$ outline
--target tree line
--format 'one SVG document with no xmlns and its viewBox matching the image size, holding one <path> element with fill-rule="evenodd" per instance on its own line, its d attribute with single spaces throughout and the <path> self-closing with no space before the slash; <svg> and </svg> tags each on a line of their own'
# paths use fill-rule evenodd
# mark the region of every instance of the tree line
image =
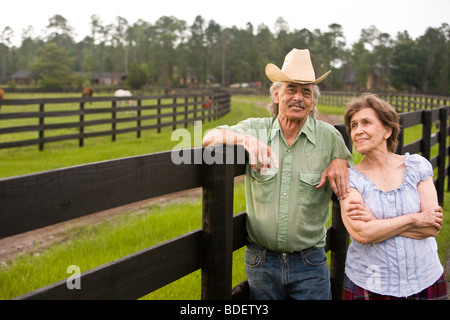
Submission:
<svg viewBox="0 0 450 320">
<path fill-rule="evenodd" d="M 11 41 L 15 35 L 11 28 L 7 27 L 0 33 L 0 83 L 6 83 L 11 75 L 18 70 L 29 70 L 42 86 L 51 87 L 76 85 L 81 87 L 88 79 L 88 74 L 103 72 L 128 72 L 131 87 L 140 87 L 144 84 L 163 87 L 198 86 L 214 85 L 228 86 L 234 83 L 249 83 L 260 82 L 264 88 L 270 83 L 264 73 L 265 64 L 272 62 L 281 67 L 285 54 L 293 48 L 309 48 L 317 75 L 333 69 L 330 77 L 321 86 L 331 90 L 366 90 L 416 92 L 442 94 L 450 94 L 450 26 L 445 22 L 438 28 L 428 28 L 422 36 L 412 40 L 407 31 L 392 35 L 380 31 L 374 26 L 361 30 L 359 41 L 347 45 L 343 27 L 335 23 L 329 25 L 327 30 L 291 29 L 288 23 L 281 17 L 276 20 L 273 31 L 264 23 L 255 28 L 250 22 L 243 28 L 226 28 L 213 21 L 197 16 L 191 24 L 172 16 L 162 16 L 152 24 L 141 19 L 132 24 L 119 15 L 112 24 L 105 24 L 98 15 L 91 15 L 90 34 L 78 42 L 74 41 L 75 31 L 63 16 L 55 15 L 50 18 L 43 36 L 34 36 L 32 26 L 22 31 L 21 46 L 13 46 Z"/>
</svg>

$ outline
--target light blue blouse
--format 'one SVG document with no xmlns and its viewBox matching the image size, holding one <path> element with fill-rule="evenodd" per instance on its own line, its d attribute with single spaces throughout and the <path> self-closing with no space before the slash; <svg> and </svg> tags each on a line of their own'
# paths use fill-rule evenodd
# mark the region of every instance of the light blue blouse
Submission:
<svg viewBox="0 0 450 320">
<path fill-rule="evenodd" d="M 406 297 L 420 292 L 434 283 L 444 272 L 437 253 L 437 244 L 434 237 L 418 240 L 408 238 L 400 236 L 395 236 L 380 243 L 363 245 L 353 239 L 348 249 L 345 271 L 348 278 L 357 285 L 365 289 L 378 294 L 399 297 Z M 406 168 L 402 184 L 398 189 L 386 192 L 379 190 L 373 182 L 353 168 L 349 169 L 351 187 L 356 188 L 362 195 L 366 204 L 378 219 L 388 219 L 406 214 L 420 212 L 420 200 L 417 188 L 418 183 L 433 175 L 432 165 L 420 155 L 411 155 L 407 153 L 404 161 Z"/>
</svg>

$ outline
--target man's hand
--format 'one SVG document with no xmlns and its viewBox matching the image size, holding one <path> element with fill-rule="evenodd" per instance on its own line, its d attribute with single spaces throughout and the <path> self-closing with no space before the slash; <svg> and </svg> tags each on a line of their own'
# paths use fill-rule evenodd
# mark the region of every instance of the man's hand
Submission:
<svg viewBox="0 0 450 320">
<path fill-rule="evenodd" d="M 278 169 L 279 165 L 277 155 L 272 150 L 272 149 L 260 140 L 251 135 L 237 133 L 224 129 L 220 129 L 218 130 L 214 130 L 208 133 L 203 140 L 203 146 L 222 144 L 242 145 L 249 155 L 251 168 L 259 173 L 261 172 L 264 174 L 266 169 L 271 168 Z"/>
<path fill-rule="evenodd" d="M 320 182 L 317 188 L 322 188 L 328 180 L 333 191 L 340 199 L 345 199 L 350 191 L 348 165 L 346 160 L 340 159 L 334 159 L 330 164 L 328 168 L 322 173 Z"/>
<path fill-rule="evenodd" d="M 278 160 L 276 155 L 269 146 L 268 146 L 260 140 L 253 136 L 249 135 L 244 135 L 242 144 L 249 155 L 250 163 L 252 169 L 257 171 L 258 173 L 262 172 L 264 174 L 266 169 L 271 168 L 277 169 L 279 165 Z"/>
</svg>

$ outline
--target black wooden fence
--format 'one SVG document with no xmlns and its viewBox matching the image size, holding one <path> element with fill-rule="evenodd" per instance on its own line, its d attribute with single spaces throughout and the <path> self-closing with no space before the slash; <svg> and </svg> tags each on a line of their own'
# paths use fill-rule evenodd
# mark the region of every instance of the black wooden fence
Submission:
<svg viewBox="0 0 450 320">
<path fill-rule="evenodd" d="M 450 106 L 450 96 L 433 95 L 425 94 L 396 93 L 394 92 L 372 92 L 396 108 L 400 113 L 429 109 L 434 109 L 443 106 Z M 327 91 L 325 90 L 321 92 L 318 104 L 321 105 L 338 106 L 345 107 L 346 103 L 351 99 L 359 96 L 364 92 L 332 91 Z M 233 95 L 246 95 L 264 97 L 268 99 L 270 95 L 267 89 L 227 89 Z"/>
<path fill-rule="evenodd" d="M 102 97 L 84 98 L 26 99 L 5 99 L 1 101 L 2 108 L 0 114 L 0 149 L 33 145 L 39 145 L 39 150 L 43 150 L 45 143 L 69 140 L 78 140 L 79 146 L 83 146 L 86 138 L 105 136 L 111 136 L 112 141 L 116 140 L 117 135 L 131 132 L 135 132 L 139 139 L 141 132 L 147 130 L 156 130 L 160 132 L 163 127 L 170 127 L 174 130 L 179 126 L 185 126 L 196 121 L 215 120 L 230 111 L 230 93 L 216 91 L 209 93 L 163 96 Z"/>
<path fill-rule="evenodd" d="M 396 108 L 399 113 L 430 109 L 435 109 L 442 106 L 450 106 L 450 96 L 444 96 L 420 94 L 392 93 L 375 93 L 381 98 Z M 344 92 L 324 91 L 320 96 L 319 103 L 324 105 L 341 106 L 345 106 L 348 101 L 352 98 L 359 97 L 362 93 L 352 92 Z"/>
<path fill-rule="evenodd" d="M 399 138 L 399 145 L 397 149 L 397 154 L 404 154 L 408 152 L 411 154 L 419 153 L 432 163 L 433 168 L 437 168 L 436 180 L 434 180 L 438 195 L 439 203 L 443 205 L 444 195 L 444 189 L 445 179 L 449 174 L 449 170 L 450 166 L 447 165 L 447 157 L 450 153 L 449 144 L 447 141 L 449 134 L 448 118 L 450 115 L 450 107 L 443 106 L 435 109 L 403 113 L 399 116 L 402 128 Z M 422 125 L 422 139 L 404 145 L 404 130 L 418 125 Z M 435 155 L 433 156 L 432 148 L 437 145 L 437 149 L 434 151 Z M 450 178 L 447 189 L 450 190 Z"/>
<path fill-rule="evenodd" d="M 65 279 L 17 298 L 19 299 L 135 299 L 143 296 L 200 268 L 202 269 L 202 299 L 215 299 L 248 298 L 248 289 L 245 282 L 232 289 L 231 281 L 232 253 L 246 244 L 245 212 L 233 215 L 234 177 L 245 173 L 245 164 L 239 164 L 237 155 L 244 154 L 243 149 L 226 147 L 224 164 L 185 164 L 175 165 L 172 161 L 172 152 L 166 152 L 101 162 L 0 180 L 0 239 L 32 230 L 134 202 L 175 192 L 199 187 L 203 187 L 203 228 L 111 262 L 81 274 L 81 290 L 69 290 Z M 327 251 L 331 249 L 331 275 L 335 297 L 339 297 L 347 242 L 345 229 L 340 219 L 337 200 L 333 208 L 333 223 L 327 234 Z M 189 152 L 192 160 L 205 150 L 198 148 L 183 151 Z M 222 147 L 216 147 L 218 153 Z"/>
<path fill-rule="evenodd" d="M 246 244 L 245 212 L 233 215 L 234 177 L 244 174 L 245 165 L 237 162 L 244 151 L 240 148 L 226 147 L 222 156 L 226 159 L 235 159 L 224 164 L 173 164 L 171 152 L 158 153 L 90 164 L 16 177 L 0 179 L 0 238 L 6 237 L 131 203 L 175 192 L 199 187 L 203 187 L 203 219 L 202 228 L 87 271 L 80 274 L 81 290 L 69 289 L 65 279 L 25 294 L 16 299 L 137 299 L 200 268 L 202 272 L 202 299 L 248 299 L 248 285 L 244 282 L 232 289 L 232 252 Z M 430 159 L 433 165 L 438 167 L 437 185 L 441 186 L 448 171 L 446 165 L 448 128 L 447 123 L 449 107 L 400 115 L 404 128 L 417 124 L 423 124 L 423 136 L 419 141 L 398 147 L 400 152 L 420 152 L 426 157 L 430 158 L 432 145 L 439 143 L 438 156 Z M 339 299 L 341 295 L 348 236 L 340 216 L 339 202 L 333 199 L 332 223 L 327 232 L 326 251 L 331 250 L 330 271 L 333 299 Z M 201 148 L 173 152 L 188 152 L 192 160 L 205 151 Z M 344 135 L 347 145 L 351 147 L 343 125 L 337 125 L 338 130 Z M 432 123 L 435 119 L 442 129 L 432 134 Z M 216 152 L 221 152 L 221 146 L 216 148 Z"/>
</svg>

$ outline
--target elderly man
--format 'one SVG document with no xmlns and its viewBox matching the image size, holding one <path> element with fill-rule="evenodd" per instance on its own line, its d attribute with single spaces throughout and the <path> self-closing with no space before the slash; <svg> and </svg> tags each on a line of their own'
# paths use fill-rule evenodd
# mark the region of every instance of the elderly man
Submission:
<svg viewBox="0 0 450 320">
<path fill-rule="evenodd" d="M 319 94 L 317 84 L 328 75 L 330 71 L 316 79 L 313 67 L 308 50 L 294 49 L 286 55 L 282 70 L 273 64 L 268 64 L 264 72 L 273 83 L 272 90 L 271 118 L 247 119 L 233 126 L 221 126 L 205 136 L 202 145 L 221 144 L 234 144 L 243 145 L 249 156 L 246 172 L 246 191 L 248 243 L 245 255 L 246 271 L 250 289 L 252 299 L 331 299 L 329 272 L 324 250 L 326 231 L 325 225 L 329 217 L 329 210 L 332 190 L 341 198 L 345 198 L 349 191 L 348 172 L 347 168 L 352 162 L 352 158 L 339 132 L 332 126 L 314 118 L 314 110 Z"/>
</svg>

